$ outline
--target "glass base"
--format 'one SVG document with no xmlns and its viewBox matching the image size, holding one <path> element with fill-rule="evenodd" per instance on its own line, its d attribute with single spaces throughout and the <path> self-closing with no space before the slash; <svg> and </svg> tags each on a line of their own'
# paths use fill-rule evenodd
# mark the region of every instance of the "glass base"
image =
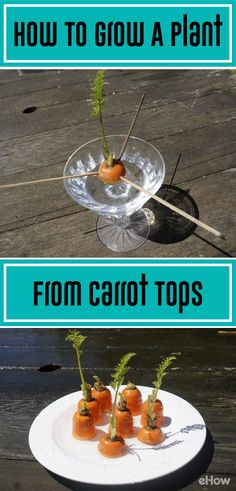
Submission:
<svg viewBox="0 0 236 491">
<path fill-rule="evenodd" d="M 110 249 L 117 252 L 128 252 L 136 249 L 142 245 L 147 239 L 149 234 L 150 228 L 146 214 L 143 210 L 140 210 L 129 217 L 125 216 L 120 218 L 113 219 L 101 216 L 100 215 L 97 221 L 97 234 L 102 243 Z"/>
</svg>

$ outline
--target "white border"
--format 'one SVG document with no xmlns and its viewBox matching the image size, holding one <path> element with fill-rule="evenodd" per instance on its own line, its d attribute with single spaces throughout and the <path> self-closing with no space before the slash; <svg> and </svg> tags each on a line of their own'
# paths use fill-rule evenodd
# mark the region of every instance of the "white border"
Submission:
<svg viewBox="0 0 236 491">
<path fill-rule="evenodd" d="M 185 63 L 183 64 L 192 63 L 232 63 L 232 4 L 164 4 L 32 4 L 4 4 L 3 8 L 4 10 L 3 48 L 4 58 L 4 63 L 68 63 L 88 63 L 88 69 L 91 63 L 130 63 L 134 64 L 143 63 Z M 217 7 L 222 7 L 229 8 L 229 59 L 219 60 L 67 60 L 7 60 L 7 8 L 26 8 L 31 7 L 35 8 L 42 7 L 51 7 L 68 8 L 73 7 L 88 8 L 92 8 L 96 7 L 105 8 L 109 7 L 114 8 L 120 7 L 125 8 L 129 7 L 152 8 L 152 7 L 156 8 L 189 7 L 204 7 L 208 8 Z M 125 68 L 129 68 L 128 66 L 122 67 L 119 66 L 120 69 Z"/>
<path fill-rule="evenodd" d="M 145 323 L 165 323 L 170 322 L 171 324 L 176 323 L 188 323 L 186 322 L 197 323 L 232 322 L 232 264 L 188 263 L 171 263 L 167 264 L 155 263 L 150 264 L 142 263 L 135 264 L 117 263 L 111 263 L 107 264 L 101 263 L 74 264 L 62 263 L 35 263 L 27 264 L 29 263 L 13 264 L 3 264 L 3 293 L 4 297 L 3 308 L 3 318 L 4 322 L 17 322 L 21 323 L 26 322 L 39 323 L 43 322 L 54 323 L 102 323 L 121 323 L 125 322 L 130 323 L 140 322 Z M 7 268 L 12 267 L 65 267 L 107 267 L 114 266 L 112 267 L 128 266 L 135 267 L 137 266 L 150 267 L 156 266 L 161 267 L 173 267 L 171 266 L 180 267 L 186 267 L 190 266 L 195 267 L 224 267 L 229 268 L 229 318 L 225 319 L 121 319 L 76 319 L 11 319 L 7 318 Z"/>
</svg>

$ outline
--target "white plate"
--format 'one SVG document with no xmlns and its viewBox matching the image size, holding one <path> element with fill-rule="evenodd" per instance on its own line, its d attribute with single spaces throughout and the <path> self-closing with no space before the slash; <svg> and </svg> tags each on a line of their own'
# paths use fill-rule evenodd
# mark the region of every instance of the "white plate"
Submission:
<svg viewBox="0 0 236 491">
<path fill-rule="evenodd" d="M 163 428 L 166 438 L 163 443 L 155 447 L 151 447 L 140 442 L 135 438 L 125 439 L 129 449 L 127 454 L 119 458 L 111 459 L 102 456 L 97 449 L 98 441 L 103 431 L 107 432 L 107 424 L 98 428 L 98 434 L 93 441 L 80 441 L 73 438 L 71 432 L 73 414 L 76 410 L 77 403 L 81 396 L 81 391 L 70 394 L 57 400 L 45 408 L 36 418 L 31 427 L 29 435 L 29 443 L 32 453 L 39 463 L 54 473 L 65 478 L 86 483 L 105 485 L 137 483 L 161 477 L 182 467 L 194 458 L 203 446 L 206 436 L 206 427 L 203 419 L 197 410 L 185 400 L 171 393 L 160 390 L 158 396 L 162 400 L 164 407 L 165 423 Z M 151 391 L 149 387 L 140 387 L 144 400 Z M 140 415 L 134 418 L 134 426 L 139 427 Z"/>
</svg>

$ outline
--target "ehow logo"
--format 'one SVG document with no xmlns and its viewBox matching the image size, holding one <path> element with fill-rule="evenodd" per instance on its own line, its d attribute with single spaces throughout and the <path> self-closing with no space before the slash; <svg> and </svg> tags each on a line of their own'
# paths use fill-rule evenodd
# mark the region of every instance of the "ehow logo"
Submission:
<svg viewBox="0 0 236 491">
<path fill-rule="evenodd" d="M 202 485 L 216 485 L 214 486 L 224 485 L 226 486 L 230 484 L 231 478 L 229 477 L 215 477 L 212 475 L 208 475 L 199 479 L 199 484 Z"/>
</svg>

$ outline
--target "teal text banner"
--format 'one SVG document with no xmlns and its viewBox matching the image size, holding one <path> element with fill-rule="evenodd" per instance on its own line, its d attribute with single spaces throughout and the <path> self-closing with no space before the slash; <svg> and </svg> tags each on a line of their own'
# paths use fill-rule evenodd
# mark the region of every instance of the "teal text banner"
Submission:
<svg viewBox="0 0 236 491">
<path fill-rule="evenodd" d="M 236 42 L 236 9 L 235 0 L 210 3 L 193 1 L 154 2 L 144 3 L 140 1 L 121 2 L 98 1 L 88 2 L 38 1 L 12 2 L 8 0 L 0 6 L 2 29 L 2 42 L 0 66 L 21 67 L 37 66 L 42 67 L 117 67 L 231 67 L 236 66 L 235 54 Z"/>
<path fill-rule="evenodd" d="M 234 259 L 175 259 L 171 260 L 157 259 L 108 259 L 56 259 L 52 260 L 36 259 L 7 259 L 1 261 L 2 285 L 1 326 L 30 326 L 34 325 L 45 326 L 66 325 L 91 327 L 96 326 L 128 326 L 132 327 L 145 326 L 226 326 L 231 327 L 236 325 L 235 298 L 236 263 Z"/>
</svg>

